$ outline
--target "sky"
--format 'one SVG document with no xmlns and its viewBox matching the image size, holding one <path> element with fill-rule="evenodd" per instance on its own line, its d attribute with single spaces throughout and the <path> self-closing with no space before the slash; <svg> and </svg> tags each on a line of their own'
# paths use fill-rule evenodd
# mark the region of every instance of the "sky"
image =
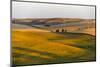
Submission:
<svg viewBox="0 0 100 67">
<path fill-rule="evenodd" d="M 12 2 L 12 18 L 75 18 L 90 19 L 95 19 L 95 7 L 91 6 L 93 7 L 88 6 L 84 6 L 72 5 L 66 5 L 52 4 L 40 3 L 36 3 L 22 2 L 14 2 L 16 1 Z"/>
</svg>

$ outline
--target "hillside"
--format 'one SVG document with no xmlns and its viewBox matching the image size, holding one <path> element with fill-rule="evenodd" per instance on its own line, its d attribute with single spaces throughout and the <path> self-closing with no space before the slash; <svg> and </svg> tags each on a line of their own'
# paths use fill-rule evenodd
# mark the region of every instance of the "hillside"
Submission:
<svg viewBox="0 0 100 67">
<path fill-rule="evenodd" d="M 34 64 L 32 65 L 41 64 L 46 64 L 59 63 L 63 63 L 76 62 L 91 61 L 95 61 L 96 56 L 95 55 L 95 49 L 96 45 L 95 42 L 95 38 L 94 36 L 81 33 L 56 33 L 46 32 L 42 32 L 38 33 L 40 32 L 28 31 L 20 31 L 16 30 L 14 31 L 13 29 L 12 34 L 12 46 L 13 50 L 12 48 L 13 54 L 12 53 L 13 57 L 13 64 L 18 65 L 25 65 Z"/>
<path fill-rule="evenodd" d="M 29 27 L 30 28 L 34 27 L 35 28 L 37 26 L 39 28 L 45 29 L 49 31 L 55 31 L 57 29 L 62 29 L 62 28 L 67 30 L 68 32 L 79 33 L 85 33 L 90 34 L 95 36 L 96 32 L 95 33 L 96 29 L 95 31 L 96 26 L 95 28 L 96 24 L 95 19 L 87 19 L 73 18 L 28 18 L 24 19 L 15 19 L 14 18 L 13 23 L 17 24 L 17 27 L 18 29 L 18 23 L 19 24 L 21 24 L 21 25 L 19 25 L 20 26 L 19 29 L 21 26 L 22 25 L 22 28 L 23 26 L 23 25 L 27 25 L 27 27 L 24 27 L 25 29 Z M 14 26 L 16 26 L 16 25 L 13 26 L 14 25 L 11 25 L 15 28 Z M 61 26 L 62 25 L 64 26 Z"/>
<path fill-rule="evenodd" d="M 12 23 L 12 31 L 28 31 L 41 32 L 51 32 L 47 30 L 40 29 L 33 27 L 27 25 L 19 24 Z"/>
<path fill-rule="evenodd" d="M 31 21 L 36 22 L 36 21 L 39 22 L 48 22 L 46 23 L 51 22 L 65 22 L 63 21 L 70 22 L 76 22 L 74 21 L 78 22 L 83 20 L 84 19 L 76 18 L 24 18 L 20 19 L 14 19 L 12 20 L 16 23 L 21 22 L 33 22 Z"/>
</svg>

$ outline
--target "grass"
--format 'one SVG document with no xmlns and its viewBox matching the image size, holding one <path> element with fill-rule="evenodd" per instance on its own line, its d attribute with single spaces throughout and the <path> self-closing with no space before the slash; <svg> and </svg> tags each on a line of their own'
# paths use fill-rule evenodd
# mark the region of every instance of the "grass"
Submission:
<svg viewBox="0 0 100 67">
<path fill-rule="evenodd" d="M 40 64 L 44 64 L 61 63 L 77 62 L 90 61 L 95 61 L 96 59 L 95 52 L 96 54 L 95 50 L 96 52 L 95 36 L 87 35 L 89 34 L 75 33 L 57 33 L 45 32 L 41 32 L 25 31 L 12 31 L 12 46 L 13 54 L 12 52 L 13 58 L 13 64 L 16 65 L 28 65 L 32 64 L 35 65 Z"/>
</svg>

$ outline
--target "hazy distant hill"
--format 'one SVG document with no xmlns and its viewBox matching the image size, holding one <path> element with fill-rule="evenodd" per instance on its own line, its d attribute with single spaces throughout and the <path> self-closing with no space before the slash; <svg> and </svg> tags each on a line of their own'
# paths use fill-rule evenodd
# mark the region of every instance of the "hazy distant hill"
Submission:
<svg viewBox="0 0 100 67">
<path fill-rule="evenodd" d="M 83 19 L 75 18 L 27 18 L 23 19 L 14 19 L 12 20 L 16 23 L 21 22 L 33 22 L 31 21 L 36 22 L 78 22 L 82 20 Z"/>
<path fill-rule="evenodd" d="M 68 32 L 81 33 L 85 33 L 95 35 L 95 19 L 86 19 L 72 18 L 28 18 L 24 19 L 15 19 L 14 18 L 13 23 L 17 24 L 23 24 L 22 25 L 20 27 L 20 25 L 19 26 L 20 29 L 21 27 L 22 26 L 23 27 L 23 25 L 28 25 L 30 27 L 25 27 L 26 28 L 30 28 L 31 26 L 31 29 L 33 25 L 40 25 L 38 27 L 47 29 L 47 30 L 51 31 L 55 31 L 57 29 L 62 29 L 62 28 L 67 30 Z M 61 26 L 62 23 L 64 26 Z"/>
</svg>

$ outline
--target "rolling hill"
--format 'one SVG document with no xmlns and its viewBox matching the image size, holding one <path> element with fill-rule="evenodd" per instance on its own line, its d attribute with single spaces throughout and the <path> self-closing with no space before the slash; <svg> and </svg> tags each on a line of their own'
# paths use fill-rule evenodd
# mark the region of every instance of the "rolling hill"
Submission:
<svg viewBox="0 0 100 67">
<path fill-rule="evenodd" d="M 13 24 L 17 24 L 22 24 L 20 25 L 19 26 L 20 26 L 19 29 L 21 26 L 22 25 L 22 28 L 23 26 L 23 25 L 27 25 L 28 27 L 24 27 L 25 29 L 29 27 L 29 29 L 31 26 L 31 29 L 33 25 L 34 26 L 39 25 L 37 26 L 41 28 L 42 27 L 47 30 L 50 31 L 56 30 L 57 29 L 62 29 L 62 28 L 67 30 L 68 32 L 79 33 L 85 33 L 90 34 L 95 36 L 96 32 L 95 31 L 96 26 L 95 28 L 96 23 L 95 25 L 95 19 L 86 19 L 72 18 L 26 18 L 28 19 L 24 18 L 26 19 L 15 19 L 13 20 Z M 63 26 L 59 27 L 62 23 L 64 26 L 62 27 Z M 11 25 L 15 28 L 16 26 L 16 25 L 13 26 L 14 25 Z M 56 26 L 54 25 L 58 25 L 58 28 Z M 17 29 L 18 27 L 18 25 L 17 25 Z"/>
<path fill-rule="evenodd" d="M 73 18 L 75 19 L 63 18 L 49 18 L 51 19 L 45 18 L 35 18 L 33 19 L 18 19 L 12 23 L 12 52 L 13 60 L 12 58 L 13 65 L 18 65 L 16 66 L 23 65 L 29 65 L 46 64 L 63 63 L 83 62 L 94 61 L 96 60 L 96 45 L 95 24 L 95 20 L 91 19 L 92 20 L 86 19 L 79 19 Z M 47 24 L 52 23 L 64 23 L 62 22 L 66 23 L 66 26 L 62 27 L 46 27 L 42 28 L 32 27 L 32 24 L 35 23 L 39 23 L 39 25 L 43 25 L 41 23 Z M 51 32 L 52 30 L 54 31 L 58 29 L 60 30 L 65 29 L 68 31 L 66 32 Z"/>
<path fill-rule="evenodd" d="M 95 36 L 90 35 L 81 33 L 56 33 L 46 32 L 42 32 L 38 33 L 40 32 L 28 31 L 20 31 L 16 30 L 14 31 L 13 29 L 12 34 L 12 48 L 13 54 L 12 52 L 13 58 L 13 64 L 16 65 L 29 65 L 33 64 L 34 65 L 41 64 L 45 64 L 60 63 L 64 63 L 81 62 L 90 61 L 94 61 L 96 60 L 96 56 L 95 51 L 96 51 Z"/>
</svg>

